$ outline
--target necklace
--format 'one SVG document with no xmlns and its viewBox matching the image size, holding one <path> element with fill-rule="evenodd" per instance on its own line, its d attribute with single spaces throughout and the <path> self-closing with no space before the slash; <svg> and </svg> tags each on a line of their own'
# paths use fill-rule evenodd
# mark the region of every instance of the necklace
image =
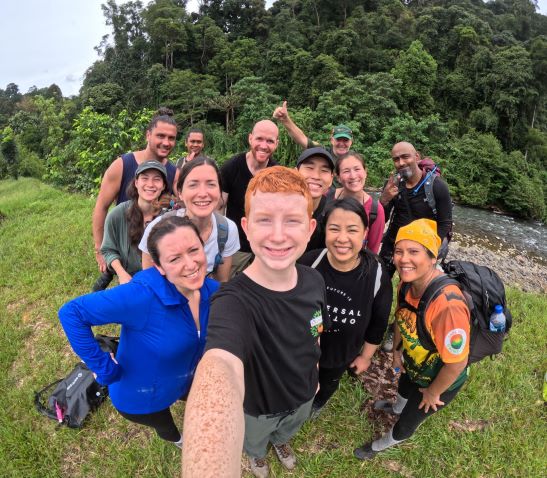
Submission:
<svg viewBox="0 0 547 478">
<path fill-rule="evenodd" d="M 364 206 L 365 202 L 366 194 L 364 190 L 362 190 L 361 193 L 361 199 L 360 201 Z M 342 189 L 340 193 L 337 198 L 338 199 L 342 199 L 346 197 L 345 190 L 346 189 Z M 355 197 L 353 196 L 348 196 L 351 197 Z"/>
</svg>

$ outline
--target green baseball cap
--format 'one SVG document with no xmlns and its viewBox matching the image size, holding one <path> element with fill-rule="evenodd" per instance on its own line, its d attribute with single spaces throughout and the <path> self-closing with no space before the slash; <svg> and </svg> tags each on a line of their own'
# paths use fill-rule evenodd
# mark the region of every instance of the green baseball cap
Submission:
<svg viewBox="0 0 547 478">
<path fill-rule="evenodd" d="M 347 126 L 343 124 L 340 124 L 335 127 L 332 132 L 332 137 L 336 139 L 341 138 L 345 138 L 351 140 L 353 139 L 352 130 Z"/>
</svg>

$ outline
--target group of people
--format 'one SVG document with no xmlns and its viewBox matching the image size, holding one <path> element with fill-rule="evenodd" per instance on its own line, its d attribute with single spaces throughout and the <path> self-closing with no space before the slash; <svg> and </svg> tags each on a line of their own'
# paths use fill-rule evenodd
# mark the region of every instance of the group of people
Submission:
<svg viewBox="0 0 547 478">
<path fill-rule="evenodd" d="M 294 469 L 297 460 L 289 442 L 306 420 L 317 418 L 337 389 L 344 373 L 365 373 L 387 330 L 393 295 L 391 279 L 396 269 L 407 292 L 395 311 L 393 366 L 402 370 L 396 403 L 377 402 L 374 406 L 399 417 L 395 426 L 382 437 L 355 449 L 355 458 L 368 459 L 410 437 L 422 421 L 452 400 L 465 381 L 469 339 L 469 311 L 458 288 L 450 285 L 427 307 L 425 325 L 437 349 L 432 352 L 421 345 L 416 330 L 416 307 L 427 284 L 443 273 L 437 266 L 439 251 L 451 228 L 451 204 L 446 184 L 438 177 L 426 191 L 419 153 L 407 142 L 396 143 L 391 152 L 396 172 L 390 176 L 378 201 L 364 191 L 367 169 L 363 156 L 351 149 L 354 134 L 345 124 L 333 128 L 329 149 L 312 141 L 292 122 L 285 103 L 272 114 L 303 149 L 293 170 L 276 164 L 273 156 L 278 144 L 278 127 L 271 119 L 257 122 L 248 136 L 249 149 L 225 162 L 221 168 L 203 154 L 204 132 L 192 128 L 186 137 L 188 154 L 174 166 L 167 160 L 176 142 L 177 126 L 168 111 L 159 111 L 148 126 L 146 149 L 118 157 L 105 172 L 93 216 L 95 251 L 101 276 L 90 293 L 63 305 L 58 315 L 73 349 L 109 389 L 114 407 L 128 420 L 154 428 L 160 437 L 184 449 L 183 476 L 239 476 L 243 448 L 255 476 L 268 477 L 267 455 L 270 444 L 284 467 Z M 121 323 L 120 344 L 115 355 L 102 351 L 93 336 L 92 325 Z M 169 408 L 178 400 L 186 400 L 184 440 Z M 104 290 L 114 274 L 121 285 Z"/>
</svg>

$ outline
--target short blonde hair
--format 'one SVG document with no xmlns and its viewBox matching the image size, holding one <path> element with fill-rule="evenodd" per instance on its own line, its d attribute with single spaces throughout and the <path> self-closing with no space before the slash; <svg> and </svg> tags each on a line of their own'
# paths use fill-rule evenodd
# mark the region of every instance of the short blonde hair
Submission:
<svg viewBox="0 0 547 478">
<path fill-rule="evenodd" d="M 265 193 L 290 193 L 302 195 L 306 200 L 308 204 L 308 213 L 311 219 L 313 212 L 313 201 L 307 184 L 303 178 L 297 171 L 281 166 L 273 166 L 260 171 L 249 183 L 245 196 L 245 217 L 249 216 L 251 198 L 258 191 Z"/>
</svg>

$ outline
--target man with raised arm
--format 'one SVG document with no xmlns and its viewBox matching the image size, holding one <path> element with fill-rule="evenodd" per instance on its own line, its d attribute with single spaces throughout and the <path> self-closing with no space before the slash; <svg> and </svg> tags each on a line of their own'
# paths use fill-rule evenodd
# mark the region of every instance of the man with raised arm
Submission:
<svg viewBox="0 0 547 478">
<path fill-rule="evenodd" d="M 259 171 L 276 164 L 272 157 L 278 145 L 278 128 L 271 120 L 263 120 L 256 123 L 248 137 L 249 147 L 248 151 L 236 155 L 221 166 L 222 187 L 222 200 L 220 206 L 222 210 L 225 206 L 225 213 L 227 217 L 235 222 L 238 227 L 240 243 L 240 250 L 232 256 L 232 265 L 231 276 L 242 271 L 253 259 L 253 255 L 249 243 L 241 225 L 241 220 L 244 216 L 244 210 L 245 192 L 250 181 Z"/>
<path fill-rule="evenodd" d="M 173 112 L 166 108 L 160 108 L 152 118 L 146 130 L 146 138 L 147 144 L 145 149 L 124 154 L 113 161 L 104 174 L 92 217 L 92 226 L 96 259 L 101 275 L 93 287 L 93 291 L 105 289 L 112 279 L 112 274 L 108 270 L 104 259 L 100 252 L 103 239 L 105 219 L 109 208 L 115 200 L 117 205 L 127 200 L 126 191 L 128 186 L 134 179 L 137 168 L 141 163 L 151 160 L 157 160 L 166 166 L 169 192 L 173 192 L 178 176 L 178 169 L 168 161 L 168 157 L 175 145 L 177 132 L 177 124 L 173 116 Z"/>
<path fill-rule="evenodd" d="M 303 148 L 310 148 L 322 145 L 312 140 L 297 126 L 289 115 L 287 105 L 287 101 L 283 101 L 283 105 L 276 108 L 273 114 L 273 118 L 277 119 L 284 127 L 291 138 Z M 353 142 L 353 134 L 351 129 L 347 125 L 340 124 L 333 129 L 331 134 L 329 151 L 333 156 L 335 160 L 349 151 Z"/>
<path fill-rule="evenodd" d="M 197 370 L 186 408 L 184 426 L 183 477 L 239 477 L 242 447 L 249 457 L 253 476 L 265 478 L 269 473 L 266 457 L 269 443 L 285 468 L 292 469 L 296 466 L 296 458 L 288 442 L 298 431 L 309 415 L 318 382 L 319 336 L 330 324 L 326 310 L 325 282 L 316 270 L 295 263 L 303 252 L 315 227 L 315 221 L 312 217 L 313 204 L 307 183 L 296 171 L 279 166 L 260 171 L 250 182 L 245 198 L 245 214 L 242 225 L 256 258 L 251 265 L 229 282 L 224 284 L 213 299 L 210 314 L 206 352 Z"/>
</svg>

